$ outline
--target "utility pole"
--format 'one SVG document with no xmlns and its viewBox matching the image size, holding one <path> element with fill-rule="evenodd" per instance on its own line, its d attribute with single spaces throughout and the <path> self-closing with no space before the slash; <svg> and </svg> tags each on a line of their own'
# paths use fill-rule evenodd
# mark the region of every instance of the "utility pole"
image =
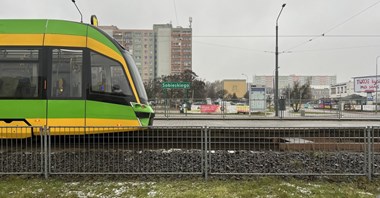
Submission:
<svg viewBox="0 0 380 198">
<path fill-rule="evenodd" d="M 278 16 L 276 20 L 276 40 L 275 57 L 275 93 L 274 97 L 275 96 L 274 100 L 275 104 L 275 116 L 278 117 L 279 111 L 278 90 L 278 71 L 278 37 L 278 21 L 283 9 L 286 5 L 287 4 L 283 4 Z"/>
</svg>

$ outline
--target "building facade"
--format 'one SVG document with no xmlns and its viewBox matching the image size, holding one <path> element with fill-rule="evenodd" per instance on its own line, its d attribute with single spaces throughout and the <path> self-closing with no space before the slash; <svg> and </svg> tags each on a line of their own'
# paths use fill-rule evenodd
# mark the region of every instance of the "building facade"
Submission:
<svg viewBox="0 0 380 198">
<path fill-rule="evenodd" d="M 377 95 L 376 92 L 372 93 L 360 92 L 355 92 L 354 85 L 354 83 L 351 79 L 350 81 L 342 83 L 331 85 L 330 97 L 333 98 L 338 99 L 347 97 L 355 95 L 363 97 L 367 97 L 369 104 L 373 104 L 377 102 L 376 101 L 378 102 L 377 97 L 380 97 L 379 92 Z M 368 98 L 369 94 L 372 97 Z"/>
<path fill-rule="evenodd" d="M 192 70 L 192 27 L 186 28 L 179 27 L 173 28 L 171 24 L 154 24 L 152 30 L 134 29 L 120 29 L 115 26 L 100 26 L 101 29 L 113 37 L 127 50 L 133 55 L 135 61 L 143 81 L 145 82 L 168 75 L 179 74 L 187 70 Z"/>
<path fill-rule="evenodd" d="M 354 89 L 354 85 L 353 81 L 347 81 L 349 82 L 339 83 L 331 85 L 330 92 L 330 97 L 333 98 L 342 98 L 350 95 L 355 94 Z"/>
<path fill-rule="evenodd" d="M 242 80 L 236 79 L 238 80 L 224 80 L 222 81 L 223 89 L 227 91 L 227 94 L 231 94 L 231 95 L 235 94 L 237 97 L 238 98 L 243 98 L 247 91 L 247 85 L 246 80 Z"/>
<path fill-rule="evenodd" d="M 317 99 L 327 97 L 329 97 L 330 91 L 330 84 L 336 84 L 337 76 L 306 76 L 290 75 L 288 76 L 279 76 L 279 93 L 283 93 L 286 88 L 292 88 L 294 83 L 298 81 L 301 86 L 309 81 L 312 94 L 312 99 Z M 270 75 L 257 76 L 253 76 L 253 85 L 259 86 L 263 86 L 267 88 L 267 94 L 273 94 L 275 81 L 274 80 L 274 76 Z"/>
<path fill-rule="evenodd" d="M 288 76 L 279 76 L 279 89 L 283 89 L 288 87 L 292 87 L 294 82 L 299 82 L 301 86 L 302 85 L 309 81 L 310 85 L 314 85 L 319 86 L 324 85 L 328 86 L 332 84 L 336 84 L 337 79 L 336 75 L 332 76 L 306 76 L 290 75 Z M 274 88 L 274 76 L 270 75 L 269 76 L 263 75 L 264 76 L 254 75 L 252 84 L 260 86 L 264 86 L 268 88 Z"/>
<path fill-rule="evenodd" d="M 171 46 L 172 46 L 171 51 L 171 55 L 172 59 L 171 64 L 171 74 L 179 74 L 186 70 L 192 70 L 192 28 L 187 28 L 177 27 L 172 29 L 171 39 L 172 37 Z"/>
<path fill-rule="evenodd" d="M 310 87 L 311 89 L 312 99 L 317 100 L 315 99 L 325 98 L 329 98 L 330 96 L 330 86 L 328 85 L 311 85 Z"/>
</svg>

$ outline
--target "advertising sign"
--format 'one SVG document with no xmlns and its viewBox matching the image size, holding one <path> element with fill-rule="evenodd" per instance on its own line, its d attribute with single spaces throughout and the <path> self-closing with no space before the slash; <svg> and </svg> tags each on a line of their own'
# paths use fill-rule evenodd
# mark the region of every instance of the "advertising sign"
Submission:
<svg viewBox="0 0 380 198">
<path fill-rule="evenodd" d="M 266 92 L 265 88 L 261 87 L 253 87 L 251 84 L 250 91 L 249 99 L 250 101 L 250 111 L 265 111 L 266 107 L 266 101 L 265 94 Z"/>
<path fill-rule="evenodd" d="M 365 77 L 358 77 L 354 78 L 354 91 L 357 92 L 376 92 L 376 88 L 377 86 L 377 91 L 380 91 L 380 85 L 379 87 L 380 79 L 380 75 L 379 77 L 378 75 L 376 80 L 376 76 L 369 76 Z"/>
<path fill-rule="evenodd" d="M 220 106 L 218 105 L 201 105 L 200 108 L 201 113 L 213 113 L 217 112 L 220 108 Z"/>
</svg>

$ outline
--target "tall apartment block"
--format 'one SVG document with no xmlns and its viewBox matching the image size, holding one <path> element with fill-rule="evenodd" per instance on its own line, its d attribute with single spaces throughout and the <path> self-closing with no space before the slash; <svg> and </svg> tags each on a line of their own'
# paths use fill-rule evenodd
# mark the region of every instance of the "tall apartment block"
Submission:
<svg viewBox="0 0 380 198">
<path fill-rule="evenodd" d="M 179 27 L 173 28 L 171 24 L 157 24 L 153 26 L 156 53 L 155 60 L 156 77 L 159 78 L 166 75 L 171 74 L 179 74 L 186 70 L 192 70 L 192 29 Z"/>
<path fill-rule="evenodd" d="M 145 30 L 123 29 L 119 29 L 115 26 L 101 26 L 100 28 L 102 29 L 110 35 L 117 41 L 127 50 L 133 55 L 137 67 L 144 83 L 154 78 L 154 36 L 153 30 Z"/>
<path fill-rule="evenodd" d="M 186 70 L 192 70 L 192 31 L 191 24 L 189 28 L 177 27 L 173 28 L 171 24 L 154 24 L 152 30 L 124 29 L 120 29 L 115 26 L 101 26 L 100 28 L 102 29 L 114 38 L 133 55 L 135 61 L 143 81 L 147 82 L 153 79 L 160 78 L 163 76 L 174 74 L 179 74 Z"/>
</svg>

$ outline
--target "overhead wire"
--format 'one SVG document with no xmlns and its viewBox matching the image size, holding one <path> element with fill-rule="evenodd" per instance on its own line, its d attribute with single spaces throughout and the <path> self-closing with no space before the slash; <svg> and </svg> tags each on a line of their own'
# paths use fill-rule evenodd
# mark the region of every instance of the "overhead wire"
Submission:
<svg viewBox="0 0 380 198">
<path fill-rule="evenodd" d="M 275 37 L 275 35 L 192 35 L 193 38 L 271 38 Z M 329 34 L 331 35 L 325 35 L 324 37 L 344 38 L 350 38 L 348 37 L 359 38 L 373 38 L 380 37 L 380 34 L 367 35 L 363 34 L 359 35 L 350 34 L 344 35 L 345 34 L 337 35 L 333 35 Z M 280 35 L 277 37 L 288 38 L 295 38 L 299 37 L 303 38 L 304 37 L 308 38 L 311 37 L 316 37 L 321 35 Z"/>
<path fill-rule="evenodd" d="M 317 49 L 311 50 L 305 50 L 287 51 L 283 51 L 279 52 L 280 54 L 287 53 L 295 53 L 314 52 L 333 51 L 346 50 L 351 49 L 368 48 L 375 47 L 379 47 L 380 49 L 380 44 L 378 45 L 371 45 L 353 46 L 344 47 L 332 48 Z M 214 43 L 204 42 L 198 41 L 194 41 L 192 42 L 197 43 L 205 45 L 221 47 L 232 49 L 236 49 L 248 51 L 252 51 L 258 53 L 268 53 L 272 54 L 276 52 L 266 50 L 254 49 L 239 47 L 227 45 L 218 44 Z"/>
<path fill-rule="evenodd" d="M 356 17 L 360 15 L 366 11 L 380 3 L 380 1 L 378 1 L 373 4 L 369 6 L 357 13 L 340 23 L 323 32 L 323 33 L 315 37 L 313 37 L 309 39 L 308 40 L 294 46 L 285 50 L 286 51 L 290 51 L 301 46 L 313 41 L 319 38 L 323 37 L 327 37 L 327 35 L 326 34 L 346 23 Z"/>
<path fill-rule="evenodd" d="M 380 35 L 354 35 L 350 34 L 344 35 L 336 35 L 326 34 L 339 27 L 373 7 L 380 3 L 380 0 L 379 0 L 357 13 L 338 24 L 330 28 L 323 33 L 318 35 L 281 35 L 278 37 L 287 38 L 306 38 L 304 37 L 311 38 L 286 50 L 279 53 L 288 53 L 311 52 L 326 51 L 337 50 L 354 49 L 358 48 L 375 47 L 379 47 L 380 45 L 362 46 L 355 46 L 336 48 L 331 48 L 310 50 L 306 50 L 290 51 L 304 45 L 321 37 L 344 38 L 379 38 Z M 275 35 L 192 35 L 193 38 L 270 38 L 275 37 Z M 226 48 L 241 49 L 239 50 L 253 51 L 259 53 L 273 53 L 275 52 L 264 50 L 254 49 L 239 47 L 212 43 L 197 41 L 192 41 L 197 43 L 206 45 L 217 46 Z M 176 4 L 175 0 L 173 2 L 177 26 L 178 24 L 178 17 Z"/>
<path fill-rule="evenodd" d="M 291 53 L 309 52 L 313 52 L 326 51 L 334 51 L 339 50 L 356 49 L 363 48 L 380 47 L 380 43 L 379 45 L 373 45 L 357 46 L 340 47 L 334 48 L 317 49 L 311 50 L 303 50 L 291 51 Z"/>
</svg>

